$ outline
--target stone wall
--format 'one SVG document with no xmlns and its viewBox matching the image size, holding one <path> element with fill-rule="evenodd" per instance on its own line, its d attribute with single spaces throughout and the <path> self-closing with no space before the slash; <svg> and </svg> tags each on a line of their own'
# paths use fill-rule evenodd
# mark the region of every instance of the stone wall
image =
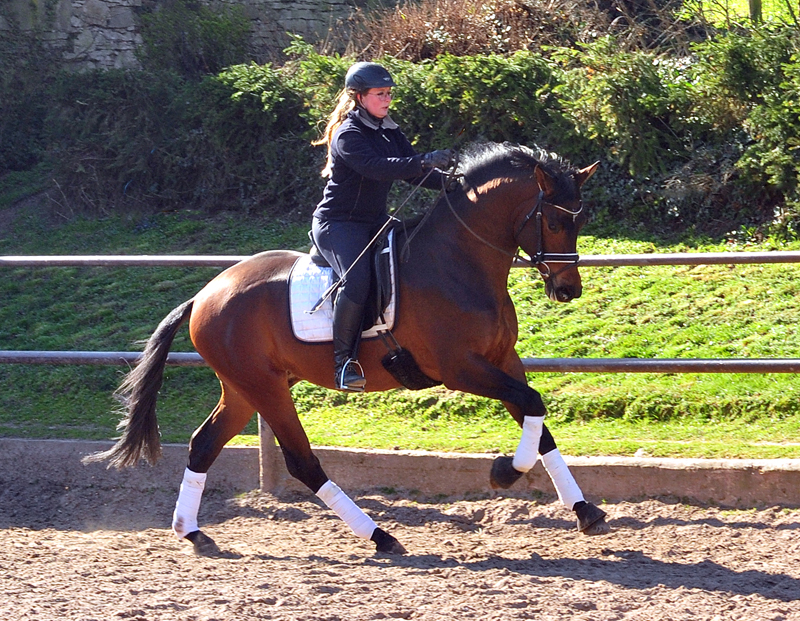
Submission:
<svg viewBox="0 0 800 621">
<path fill-rule="evenodd" d="M 141 42 L 135 15 L 143 4 L 152 5 L 155 0 L 0 0 L 0 29 L 8 29 L 15 23 L 25 30 L 37 30 L 46 44 L 55 49 L 67 65 L 77 69 L 112 68 L 138 68 L 135 50 Z M 341 29 L 358 5 L 360 0 L 220 0 L 227 3 L 241 5 L 252 22 L 251 46 L 254 59 L 261 62 L 274 57 L 288 42 L 287 32 L 301 35 L 308 41 L 324 40 L 330 31 Z"/>
</svg>

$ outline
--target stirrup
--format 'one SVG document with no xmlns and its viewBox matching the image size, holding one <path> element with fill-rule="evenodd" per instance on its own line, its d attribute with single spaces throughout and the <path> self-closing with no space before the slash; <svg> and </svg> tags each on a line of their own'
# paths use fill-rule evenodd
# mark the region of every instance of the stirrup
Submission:
<svg viewBox="0 0 800 621">
<path fill-rule="evenodd" d="M 365 387 L 366 382 L 363 370 L 358 360 L 349 358 L 342 366 L 336 377 L 336 386 L 338 389 L 352 392 L 363 392 Z"/>
</svg>

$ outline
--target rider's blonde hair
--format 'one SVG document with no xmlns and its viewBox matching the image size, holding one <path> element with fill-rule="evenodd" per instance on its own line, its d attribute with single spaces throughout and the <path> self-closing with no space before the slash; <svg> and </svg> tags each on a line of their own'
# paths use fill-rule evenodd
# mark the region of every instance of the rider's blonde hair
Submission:
<svg viewBox="0 0 800 621">
<path fill-rule="evenodd" d="M 358 92 L 354 89 L 343 89 L 339 96 L 338 104 L 330 115 L 325 129 L 321 137 L 310 144 L 315 146 L 326 145 L 328 150 L 326 165 L 321 172 L 322 177 L 329 177 L 332 173 L 332 166 L 331 143 L 334 133 L 343 122 L 350 111 L 354 109 L 357 104 L 357 98 Z"/>
</svg>

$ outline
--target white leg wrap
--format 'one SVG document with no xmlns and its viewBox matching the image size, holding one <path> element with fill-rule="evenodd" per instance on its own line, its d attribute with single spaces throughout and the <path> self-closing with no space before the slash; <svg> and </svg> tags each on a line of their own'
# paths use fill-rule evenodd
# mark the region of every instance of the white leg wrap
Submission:
<svg viewBox="0 0 800 621">
<path fill-rule="evenodd" d="M 347 524 L 356 535 L 369 540 L 377 526 L 373 520 L 368 516 L 332 481 L 328 480 L 318 491 L 316 495 Z"/>
<path fill-rule="evenodd" d="M 543 464 L 553 483 L 558 494 L 559 499 L 567 508 L 571 510 L 575 503 L 585 500 L 581 490 L 577 484 L 573 476 L 558 449 L 555 449 L 542 456 Z"/>
<path fill-rule="evenodd" d="M 543 417 L 525 416 L 523 422 L 521 439 L 514 456 L 512 464 L 517 471 L 525 473 L 529 471 L 535 465 L 538 458 L 538 450 L 542 432 L 543 424 Z"/>
<path fill-rule="evenodd" d="M 196 473 L 186 468 L 173 516 L 172 528 L 178 537 L 182 538 L 192 532 L 199 530 L 197 518 L 202 495 L 207 477 L 207 473 Z"/>
</svg>

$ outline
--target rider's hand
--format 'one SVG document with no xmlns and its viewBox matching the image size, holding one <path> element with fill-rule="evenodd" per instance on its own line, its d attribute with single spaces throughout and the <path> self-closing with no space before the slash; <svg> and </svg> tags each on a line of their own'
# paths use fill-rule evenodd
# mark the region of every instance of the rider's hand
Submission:
<svg viewBox="0 0 800 621">
<path fill-rule="evenodd" d="M 447 170 L 451 165 L 454 157 L 454 151 L 450 149 L 446 150 L 438 150 L 424 154 L 422 160 L 423 170 L 429 170 L 435 168 Z"/>
</svg>

